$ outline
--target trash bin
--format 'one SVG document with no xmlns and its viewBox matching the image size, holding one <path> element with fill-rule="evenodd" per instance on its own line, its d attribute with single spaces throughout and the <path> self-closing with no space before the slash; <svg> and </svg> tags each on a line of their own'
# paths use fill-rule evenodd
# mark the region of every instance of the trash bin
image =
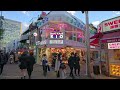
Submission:
<svg viewBox="0 0 120 90">
<path fill-rule="evenodd" d="M 93 66 L 93 71 L 95 75 L 99 75 L 100 74 L 100 70 L 99 66 Z"/>
</svg>

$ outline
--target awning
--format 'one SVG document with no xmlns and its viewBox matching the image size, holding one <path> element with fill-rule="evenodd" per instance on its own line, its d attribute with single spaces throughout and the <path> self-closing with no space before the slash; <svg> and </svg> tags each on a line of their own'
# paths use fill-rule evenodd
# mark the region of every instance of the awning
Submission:
<svg viewBox="0 0 120 90">
<path fill-rule="evenodd" d="M 95 36 L 90 37 L 90 39 L 99 38 L 100 38 L 104 35 L 100 32 L 94 35 Z"/>
<path fill-rule="evenodd" d="M 100 39 L 102 43 L 106 43 L 115 42 L 120 42 L 120 31 L 116 31 L 118 32 L 115 32 L 104 34 L 102 38 Z"/>
<path fill-rule="evenodd" d="M 99 39 L 95 38 L 97 39 L 94 39 L 94 40 L 90 42 L 90 45 L 95 46 L 99 46 Z"/>
</svg>

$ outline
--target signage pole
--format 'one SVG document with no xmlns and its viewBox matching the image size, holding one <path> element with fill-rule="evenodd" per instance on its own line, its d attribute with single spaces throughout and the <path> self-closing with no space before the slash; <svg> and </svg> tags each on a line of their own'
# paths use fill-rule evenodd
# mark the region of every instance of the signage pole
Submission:
<svg viewBox="0 0 120 90">
<path fill-rule="evenodd" d="M 89 24 L 88 11 L 85 11 L 86 23 L 86 43 L 87 47 L 87 51 L 86 55 L 87 53 L 87 58 L 86 62 L 87 66 L 87 76 L 90 77 L 91 77 L 90 70 L 90 37 Z"/>
</svg>

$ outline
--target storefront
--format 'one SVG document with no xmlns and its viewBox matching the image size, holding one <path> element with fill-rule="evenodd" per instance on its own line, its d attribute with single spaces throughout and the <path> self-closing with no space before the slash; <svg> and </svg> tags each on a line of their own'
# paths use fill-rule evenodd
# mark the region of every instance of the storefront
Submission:
<svg viewBox="0 0 120 90">
<path fill-rule="evenodd" d="M 46 54 L 49 62 L 51 64 L 52 59 L 53 61 L 53 56 L 60 52 L 62 53 L 63 62 L 68 63 L 68 59 L 70 56 L 71 52 L 78 53 L 81 61 L 81 68 L 82 72 L 81 73 L 85 72 L 84 75 L 86 72 L 86 53 L 85 36 L 85 24 L 79 20 L 73 18 L 69 15 L 65 16 L 66 14 L 67 13 L 63 14 L 57 15 L 56 14 L 55 12 L 53 16 L 52 14 L 51 17 L 47 16 L 43 19 L 43 21 L 38 22 L 37 27 L 38 25 L 38 35 L 37 37 L 38 39 L 36 43 L 37 49 L 37 64 L 41 64 L 42 55 L 45 54 Z M 94 59 L 98 58 L 98 52 L 99 50 L 94 47 L 95 46 L 91 47 L 91 63 L 93 58 Z M 93 34 L 93 32 L 91 29 L 91 33 Z M 55 15 L 57 16 L 54 16 Z"/>
<path fill-rule="evenodd" d="M 52 59 L 55 54 L 60 52 L 62 53 L 62 57 L 64 62 L 67 63 L 67 61 L 71 53 L 71 52 L 75 52 L 79 53 L 79 55 L 81 59 L 85 59 L 85 27 L 84 29 L 85 25 L 83 23 L 78 21 L 73 18 L 74 19 L 70 19 L 70 17 L 66 17 L 64 14 L 63 16 L 56 14 L 58 15 L 50 17 L 50 21 L 48 16 L 44 18 L 48 18 L 47 20 L 47 24 L 46 21 L 44 25 L 39 24 L 41 23 L 39 21 L 38 26 L 39 27 L 38 30 L 39 34 L 38 37 L 40 38 L 39 41 L 36 42 L 38 54 L 37 56 L 38 60 L 37 58 L 37 63 L 41 64 L 41 59 L 43 54 L 47 54 L 48 59 L 51 64 Z"/>
<path fill-rule="evenodd" d="M 120 22 L 120 17 L 117 17 L 112 19 L 104 21 L 100 24 L 102 26 L 100 31 L 104 33 L 104 34 L 100 41 L 101 41 L 101 58 L 105 65 L 104 65 L 106 69 L 107 75 L 111 76 L 115 76 L 120 77 L 120 24 L 119 20 Z"/>
</svg>

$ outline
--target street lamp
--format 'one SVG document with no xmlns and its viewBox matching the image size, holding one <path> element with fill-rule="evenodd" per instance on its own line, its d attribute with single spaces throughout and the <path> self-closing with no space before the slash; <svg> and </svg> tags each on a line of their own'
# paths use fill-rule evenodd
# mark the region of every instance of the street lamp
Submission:
<svg viewBox="0 0 120 90">
<path fill-rule="evenodd" d="M 87 76 L 90 77 L 91 77 L 90 70 L 90 35 L 89 26 L 89 22 L 88 11 L 82 11 L 82 13 L 85 13 L 86 23 L 86 35 L 85 33 L 86 37 L 86 41 L 87 51 L 86 55 L 87 53 L 87 58 L 86 62 L 87 68 L 86 67 L 87 71 L 86 69 L 87 73 Z"/>
</svg>

